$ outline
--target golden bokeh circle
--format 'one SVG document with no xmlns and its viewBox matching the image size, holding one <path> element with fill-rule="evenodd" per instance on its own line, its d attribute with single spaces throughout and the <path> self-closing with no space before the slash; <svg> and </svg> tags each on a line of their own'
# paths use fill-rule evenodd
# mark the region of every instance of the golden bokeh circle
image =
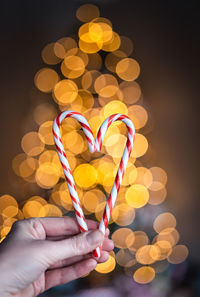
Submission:
<svg viewBox="0 0 200 297">
<path fill-rule="evenodd" d="M 188 248 L 184 245 L 178 245 L 174 247 L 173 247 L 172 251 L 168 258 L 168 261 L 173 264 L 179 264 L 185 261 L 187 257 L 189 252 L 188 253 Z"/>
<path fill-rule="evenodd" d="M 130 247 L 133 244 L 134 240 L 134 233 L 131 229 L 127 228 L 118 228 L 112 235 L 112 239 L 114 243 L 115 246 L 122 249 Z"/>
<path fill-rule="evenodd" d="M 100 13 L 99 9 L 96 5 L 92 4 L 83 4 L 77 9 L 76 13 L 76 17 L 82 22 L 88 22 L 95 18 L 99 17 Z"/>
<path fill-rule="evenodd" d="M 125 58 L 123 59 L 117 63 L 116 68 L 116 72 L 118 76 L 122 79 L 126 81 L 132 81 L 138 78 L 138 77 L 140 73 L 140 67 L 137 61 L 131 58 Z"/>
<path fill-rule="evenodd" d="M 47 121 L 43 123 L 42 123 L 39 128 L 38 133 L 39 136 L 43 143 L 45 143 L 47 145 L 53 145 L 54 143 L 53 135 L 52 133 L 53 121 Z"/>
<path fill-rule="evenodd" d="M 162 214 L 158 215 L 154 221 L 154 222 L 153 226 L 155 231 L 158 233 L 167 228 L 175 228 L 176 226 L 176 219 L 174 215 L 168 212 L 164 212 L 166 213 L 160 213 Z"/>
<path fill-rule="evenodd" d="M 37 183 L 41 188 L 48 189 L 52 188 L 52 187 L 58 183 L 60 176 L 60 168 L 57 167 L 56 164 L 48 162 L 41 164 L 38 168 L 36 172 L 35 178 Z"/>
<path fill-rule="evenodd" d="M 58 82 L 59 78 L 59 77 L 56 71 L 52 69 L 48 68 L 41 68 L 36 74 L 34 78 L 34 82 L 37 88 L 41 91 L 46 93 L 51 92 L 57 82 Z"/>
<path fill-rule="evenodd" d="M 128 115 L 128 109 L 126 105 L 122 102 L 117 100 L 114 100 L 105 105 L 101 111 L 102 116 L 106 119 L 108 117 L 113 114 L 121 113 L 127 115 Z"/>
<path fill-rule="evenodd" d="M 136 259 L 139 263 L 147 265 L 152 264 L 159 259 L 160 254 L 160 250 L 157 246 L 153 245 L 144 245 L 137 250 L 136 255 Z"/>
<path fill-rule="evenodd" d="M 127 189 L 127 190 L 125 195 L 127 203 L 132 207 L 136 208 L 140 208 L 146 205 L 149 199 L 149 194 L 148 189 L 144 186 L 140 184 L 135 184 L 131 186 Z"/>
<path fill-rule="evenodd" d="M 137 283 L 142 284 L 146 284 L 151 282 L 155 277 L 155 271 L 152 267 L 148 266 L 144 266 L 136 270 L 133 276 L 134 279 Z"/>
<path fill-rule="evenodd" d="M 24 135 L 21 141 L 21 146 L 24 152 L 29 156 L 36 156 L 40 154 L 44 149 L 44 144 L 41 140 L 37 132 L 28 132 L 28 133 Z"/>
<path fill-rule="evenodd" d="M 56 99 L 60 105 L 65 105 L 65 104 L 73 102 L 76 98 L 78 93 L 78 89 L 76 84 L 74 81 L 65 79 L 60 81 L 55 85 L 54 90 L 54 94 Z"/>
<path fill-rule="evenodd" d="M 133 148 L 131 154 L 132 157 L 138 158 L 142 156 L 147 152 L 148 148 L 148 142 L 146 138 L 143 134 L 137 133 L 135 133 L 135 136 Z"/>
<path fill-rule="evenodd" d="M 117 92 L 118 88 L 118 84 L 117 80 L 113 75 L 109 74 L 101 74 L 95 81 L 94 86 L 96 93 L 103 97 L 110 97 L 114 95 Z"/>
<path fill-rule="evenodd" d="M 132 245 L 130 247 L 129 245 L 129 250 L 133 253 L 134 253 L 141 247 L 148 244 L 149 243 L 149 239 L 147 235 L 144 231 L 141 231 L 137 230 L 139 231 L 134 231 L 134 241 Z"/>
<path fill-rule="evenodd" d="M 88 164 L 80 164 L 74 171 L 73 175 L 74 175 L 75 182 L 81 187 L 86 188 L 88 188 L 95 185 L 97 180 L 97 172 L 95 168 L 92 165 Z"/>
</svg>

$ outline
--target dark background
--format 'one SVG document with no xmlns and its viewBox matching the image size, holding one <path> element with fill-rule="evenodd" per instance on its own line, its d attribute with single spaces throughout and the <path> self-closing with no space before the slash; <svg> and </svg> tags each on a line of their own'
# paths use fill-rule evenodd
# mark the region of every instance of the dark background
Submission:
<svg viewBox="0 0 200 297">
<path fill-rule="evenodd" d="M 139 63 L 141 67 L 141 74 L 138 81 L 140 83 L 145 101 L 154 123 L 153 129 L 148 138 L 156 153 L 156 161 L 154 165 L 164 168 L 168 175 L 168 189 L 167 209 L 176 215 L 178 225 L 177 227 L 181 235 L 181 242 L 189 247 L 191 260 L 196 263 L 199 261 L 199 225 L 200 221 L 199 208 L 199 126 L 200 118 L 199 109 L 200 105 L 199 86 L 200 53 L 199 36 L 199 12 L 196 1 L 187 1 L 173 0 L 167 1 L 101 0 L 88 2 L 97 4 L 100 9 L 101 15 L 110 19 L 114 28 L 119 34 L 128 36 L 133 40 L 134 46 L 133 56 Z M 0 33 L 1 39 L 0 56 L 1 60 L 0 69 L 0 80 L 1 84 L 0 93 L 1 160 L 0 173 L 0 194 L 8 193 L 20 198 L 12 186 L 14 179 L 14 174 L 12 174 L 11 163 L 14 156 L 21 151 L 20 142 L 26 128 L 23 124 L 23 120 L 29 112 L 31 103 L 30 92 L 33 87 L 33 79 L 36 72 L 43 65 L 40 54 L 42 49 L 47 43 L 55 41 L 61 37 L 74 34 L 80 24 L 75 16 L 76 9 L 86 1 L 53 0 L 37 1 L 1 1 L 0 24 Z"/>
</svg>

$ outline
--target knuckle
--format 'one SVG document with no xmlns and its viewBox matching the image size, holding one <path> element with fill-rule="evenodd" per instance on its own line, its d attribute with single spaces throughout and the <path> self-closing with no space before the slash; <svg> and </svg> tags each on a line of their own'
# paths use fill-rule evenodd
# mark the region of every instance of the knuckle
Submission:
<svg viewBox="0 0 200 297">
<path fill-rule="evenodd" d="M 42 277 L 41 277 L 34 282 L 33 281 L 32 287 L 33 285 L 34 295 L 35 296 L 39 296 L 37 295 L 43 292 L 44 292 L 45 288 L 45 284 L 43 275 Z"/>
<path fill-rule="evenodd" d="M 41 224 L 39 218 L 27 218 L 29 219 L 20 220 L 16 221 L 13 225 L 12 227 L 13 231 L 18 233 L 19 232 L 27 233 L 28 235 L 34 237 L 32 238 L 43 239 L 45 238 L 45 234 L 44 229 Z"/>
<path fill-rule="evenodd" d="M 31 227 L 30 231 L 35 238 L 40 239 L 45 239 L 46 235 L 45 231 L 41 222 L 39 218 L 32 218 L 28 219 L 28 222 Z"/>
<path fill-rule="evenodd" d="M 88 245 L 87 244 L 87 240 L 86 242 L 85 236 L 74 236 L 71 243 L 72 245 L 72 249 L 75 255 L 79 255 L 84 253 L 87 249 Z"/>
</svg>

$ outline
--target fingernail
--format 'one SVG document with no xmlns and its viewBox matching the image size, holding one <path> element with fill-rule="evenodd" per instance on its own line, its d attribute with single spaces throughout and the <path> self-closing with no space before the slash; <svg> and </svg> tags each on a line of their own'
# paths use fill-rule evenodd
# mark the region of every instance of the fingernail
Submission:
<svg viewBox="0 0 200 297">
<path fill-rule="evenodd" d="M 102 241 L 103 237 L 103 235 L 101 231 L 97 230 L 93 231 L 88 234 L 87 234 L 86 238 L 88 242 L 90 245 L 94 245 L 100 243 Z"/>
</svg>

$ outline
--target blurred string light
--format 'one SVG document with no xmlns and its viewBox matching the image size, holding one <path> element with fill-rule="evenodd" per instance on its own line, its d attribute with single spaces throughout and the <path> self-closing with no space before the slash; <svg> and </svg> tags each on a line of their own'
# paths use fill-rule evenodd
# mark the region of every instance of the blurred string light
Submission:
<svg viewBox="0 0 200 297">
<path fill-rule="evenodd" d="M 23 152 L 14 157 L 12 164 L 14 172 L 28 183 L 35 183 L 42 189 L 49 190 L 49 200 L 39 196 L 32 196 L 19 206 L 15 198 L 9 195 L 0 196 L 0 229 L 1 241 L 8 233 L 12 225 L 16 220 L 33 217 L 62 216 L 73 209 L 71 200 L 57 154 L 55 150 L 52 134 L 52 122 L 59 110 L 74 109 L 82 113 L 88 120 L 95 136 L 100 125 L 105 118 L 114 113 L 120 113 L 128 115 L 134 123 L 136 130 L 134 146 L 112 215 L 109 224 L 115 223 L 115 230 L 112 235 L 117 253 L 111 252 L 107 263 L 97 264 L 96 271 L 103 274 L 113 271 L 117 265 L 123 268 L 125 273 L 132 275 L 135 281 L 141 284 L 149 283 L 154 279 L 155 275 L 167 269 L 167 263 L 179 264 L 187 258 L 188 250 L 186 246 L 178 244 L 180 235 L 176 229 L 176 219 L 172 213 L 160 213 L 153 222 L 154 236 L 151 240 L 143 230 L 132 230 L 131 225 L 135 220 L 137 209 L 142 208 L 146 205 L 160 205 L 165 199 L 167 195 L 166 185 L 167 181 L 167 174 L 161 167 L 145 167 L 143 159 L 152 149 L 149 144 L 146 135 L 151 124 L 148 120 L 148 113 L 144 106 L 141 88 L 136 80 L 140 73 L 140 67 L 138 62 L 130 56 L 134 49 L 132 41 L 127 36 L 121 36 L 113 30 L 112 23 L 108 19 L 101 17 L 98 7 L 92 4 L 84 4 L 77 11 L 76 16 L 83 23 L 80 27 L 76 38 L 64 37 L 45 46 L 41 53 L 45 66 L 36 73 L 34 80 L 36 88 L 43 93 L 51 93 L 53 100 L 40 103 L 34 108 L 33 117 L 37 130 L 27 132 L 22 138 L 21 147 Z M 62 128 L 62 137 L 67 156 L 77 185 L 77 189 L 85 214 L 90 215 L 100 222 L 106 202 L 106 197 L 111 190 L 126 140 L 126 127 L 120 122 L 114 122 L 106 134 L 101 152 L 91 155 L 88 150 L 88 146 L 79 124 L 73 119 L 68 119 L 63 122 Z"/>
</svg>

